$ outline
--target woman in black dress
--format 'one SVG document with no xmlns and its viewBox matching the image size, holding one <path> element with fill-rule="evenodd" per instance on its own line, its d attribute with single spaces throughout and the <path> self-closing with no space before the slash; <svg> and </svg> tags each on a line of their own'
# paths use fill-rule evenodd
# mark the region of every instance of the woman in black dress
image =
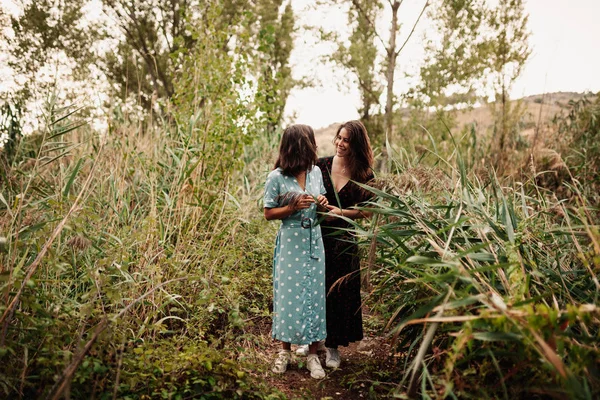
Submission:
<svg viewBox="0 0 600 400">
<path fill-rule="evenodd" d="M 358 253 L 358 247 L 352 234 L 344 230 L 352 225 L 339 216 L 351 219 L 368 217 L 370 213 L 353 208 L 373 197 L 370 192 L 359 187 L 355 182 L 366 183 L 373 179 L 373 154 L 366 128 L 360 121 L 347 121 L 339 127 L 334 140 L 335 156 L 318 159 L 317 166 L 321 169 L 331 216 L 327 217 L 321 224 L 325 251 L 326 273 L 326 319 L 327 335 L 325 343 L 326 351 L 326 367 L 338 368 L 341 362 L 338 348 L 363 339 L 362 316 L 360 288 L 360 259 Z"/>
</svg>

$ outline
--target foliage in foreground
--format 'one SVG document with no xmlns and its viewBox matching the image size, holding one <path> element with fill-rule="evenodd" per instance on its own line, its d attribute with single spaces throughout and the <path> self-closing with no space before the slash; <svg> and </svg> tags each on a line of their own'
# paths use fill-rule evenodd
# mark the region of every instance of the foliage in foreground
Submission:
<svg viewBox="0 0 600 400">
<path fill-rule="evenodd" d="M 379 301 L 379 309 L 389 316 L 388 329 L 404 356 L 405 375 L 395 394 L 401 397 L 407 396 L 466 398 L 516 398 L 549 397 L 587 399 L 596 398 L 600 392 L 599 350 L 600 328 L 600 311 L 596 305 L 600 291 L 597 275 L 600 265 L 600 233 L 592 218 L 593 212 L 580 194 L 577 203 L 560 202 L 530 183 L 505 187 L 492 175 L 487 185 L 469 177 L 459 158 L 458 166 L 440 177 L 440 169 L 410 168 L 402 174 L 382 179 L 381 190 L 374 189 L 382 201 L 374 205 L 377 223 L 373 231 L 360 231 L 371 243 L 376 242 L 376 262 L 368 267 L 375 296 Z"/>
<path fill-rule="evenodd" d="M 261 160 L 274 143 L 252 131 L 238 143 L 229 136 L 236 124 L 231 120 L 216 120 L 210 132 L 202 129 L 203 116 L 186 110 L 178 125 L 138 134 L 123 121 L 103 141 L 87 134 L 70 109 L 53 109 L 45 136 L 25 138 L 14 153 L 11 168 L 3 170 L 0 229 L 9 239 L 0 249 L 2 297 L 0 386 L 6 396 L 55 397 L 68 392 L 74 397 L 257 398 L 283 397 L 262 380 L 267 365 L 252 350 L 265 350 L 252 323 L 269 319 L 271 242 L 274 227 L 256 220 L 260 188 L 269 166 Z M 444 159 L 435 169 L 407 168 L 394 161 L 398 174 L 387 176 L 380 191 L 372 230 L 360 234 L 376 242 L 376 259 L 369 269 L 378 310 L 389 318 L 388 328 L 404 355 L 405 378 L 398 377 L 398 396 L 496 398 L 562 397 L 587 399 L 599 395 L 599 324 L 597 272 L 600 266 L 600 239 L 594 210 L 575 179 L 570 180 L 573 196 L 561 201 L 531 181 L 504 186 L 492 174 L 483 184 L 459 163 Z M 232 98 L 211 91 L 211 104 L 229 108 L 227 114 L 243 118 L 244 109 Z M 199 149 L 195 135 L 215 135 L 205 142 L 211 149 Z M 381 374 L 373 378 L 388 381 L 389 375 Z M 244 161 L 243 177 L 236 172 Z M 248 145 L 253 140 L 269 142 Z"/>
<path fill-rule="evenodd" d="M 0 250 L 2 304 L 0 308 L 1 343 L 0 390 L 4 397 L 58 397 L 69 392 L 73 397 L 164 398 L 204 398 L 267 397 L 274 389 L 265 386 L 241 351 L 236 341 L 245 337 L 253 322 L 268 315 L 270 248 L 264 224 L 256 224 L 241 211 L 255 208 L 250 197 L 238 201 L 227 189 L 240 154 L 233 150 L 242 146 L 234 140 L 220 143 L 200 168 L 201 157 L 191 136 L 203 122 L 201 116 L 191 120 L 188 126 L 176 126 L 145 132 L 143 137 L 124 122 L 106 138 L 93 137 L 76 118 L 76 110 L 62 109 L 50 104 L 45 134 L 22 139 L 11 165 L 3 171 L 0 230 L 7 237 Z M 231 121 L 213 122 L 212 135 L 228 134 Z M 199 174 L 218 164 L 220 190 L 212 186 L 211 175 Z M 224 97 L 214 92 L 215 102 Z"/>
</svg>

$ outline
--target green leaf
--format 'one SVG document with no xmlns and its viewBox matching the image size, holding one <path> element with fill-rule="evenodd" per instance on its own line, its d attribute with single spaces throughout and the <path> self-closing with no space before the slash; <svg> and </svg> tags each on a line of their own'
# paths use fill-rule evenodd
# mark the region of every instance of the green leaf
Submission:
<svg viewBox="0 0 600 400">
<path fill-rule="evenodd" d="M 505 197 L 502 195 L 502 212 L 504 220 L 505 229 L 509 240 L 511 244 L 515 244 L 515 237 L 513 221 L 511 217 L 511 213 Z"/>
<path fill-rule="evenodd" d="M 63 127 L 60 127 L 56 129 L 57 132 L 48 137 L 47 140 L 51 140 L 59 136 L 63 135 L 87 124 L 87 122 L 80 122 L 78 123 L 72 123 Z"/>
<path fill-rule="evenodd" d="M 407 258 L 406 262 L 411 263 L 426 265 L 445 266 L 458 266 L 459 263 L 448 260 L 443 260 L 437 259 L 421 256 L 416 255 Z"/>
<path fill-rule="evenodd" d="M 496 260 L 495 256 L 493 254 L 489 253 L 473 253 L 466 256 L 470 258 L 471 259 L 476 261 L 491 262 L 495 262 Z"/>
<path fill-rule="evenodd" d="M 6 207 L 6 209 L 12 217 L 12 212 L 8 204 L 8 203 L 2 194 L 1 192 L 0 195 L 0 200 Z"/>
<path fill-rule="evenodd" d="M 70 191 L 70 189 L 74 181 L 77 174 L 80 170 L 83 163 L 84 158 L 80 158 L 77 164 L 73 170 L 70 176 L 68 181 L 63 190 L 63 198 L 67 197 Z"/>
<path fill-rule="evenodd" d="M 480 295 L 476 295 L 472 296 L 469 296 L 469 297 L 446 303 L 445 309 L 454 309 L 459 308 L 480 302 L 483 297 L 484 299 L 484 296 Z"/>
<path fill-rule="evenodd" d="M 473 334 L 473 338 L 477 340 L 486 341 L 519 341 L 522 339 L 521 335 L 509 332 L 477 332 Z"/>
</svg>

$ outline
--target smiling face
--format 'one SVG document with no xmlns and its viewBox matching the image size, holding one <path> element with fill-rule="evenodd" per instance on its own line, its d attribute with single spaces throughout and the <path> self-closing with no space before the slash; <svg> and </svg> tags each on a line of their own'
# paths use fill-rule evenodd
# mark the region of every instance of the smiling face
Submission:
<svg viewBox="0 0 600 400">
<path fill-rule="evenodd" d="M 352 179 L 364 183 L 369 179 L 372 174 L 373 155 L 366 127 L 358 120 L 351 120 L 340 125 L 334 138 L 333 143 L 335 146 L 335 157 L 346 157 L 343 161 L 344 166 L 350 169 L 350 175 Z"/>
<path fill-rule="evenodd" d="M 350 155 L 350 135 L 346 129 L 343 127 L 335 138 L 334 143 L 336 151 L 336 156 L 340 157 L 344 157 Z"/>
</svg>

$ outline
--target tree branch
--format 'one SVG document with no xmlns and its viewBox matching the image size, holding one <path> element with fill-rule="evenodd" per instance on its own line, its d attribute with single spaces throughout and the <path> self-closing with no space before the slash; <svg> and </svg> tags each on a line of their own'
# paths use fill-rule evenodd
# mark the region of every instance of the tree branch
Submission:
<svg viewBox="0 0 600 400">
<path fill-rule="evenodd" d="M 363 88 L 364 91 L 371 95 L 374 100 L 377 101 L 378 101 L 379 97 L 379 95 L 374 92 L 363 80 L 359 79 L 358 79 L 360 87 Z"/>
<path fill-rule="evenodd" d="M 419 22 L 426 9 L 429 5 L 429 0 L 427 0 L 425 4 L 413 26 L 411 31 L 405 41 L 396 53 L 396 56 L 399 55 L 411 37 L 415 30 L 417 25 Z"/>
<path fill-rule="evenodd" d="M 359 14 L 361 16 L 371 25 L 372 29 L 372 30 L 383 46 L 385 49 L 385 42 L 380 36 L 377 31 L 375 23 L 369 18 L 369 16 L 365 10 L 363 9 L 358 0 L 352 0 L 352 3 L 355 8 Z"/>
</svg>

